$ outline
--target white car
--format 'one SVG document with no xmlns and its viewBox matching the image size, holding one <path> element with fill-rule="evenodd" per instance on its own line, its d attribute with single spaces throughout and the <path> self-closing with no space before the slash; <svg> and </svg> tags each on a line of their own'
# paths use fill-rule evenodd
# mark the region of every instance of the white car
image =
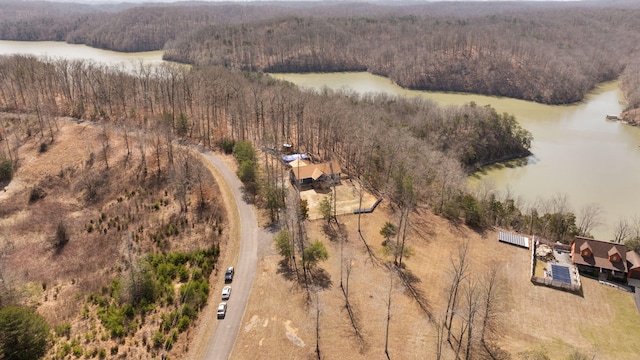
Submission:
<svg viewBox="0 0 640 360">
<path fill-rule="evenodd" d="M 225 286 L 222 290 L 222 300 L 227 300 L 230 298 L 231 290 L 231 286 Z"/>
<path fill-rule="evenodd" d="M 226 302 L 222 302 L 218 305 L 217 312 L 217 318 L 220 319 L 224 319 L 224 318 L 226 314 L 227 304 Z"/>
</svg>

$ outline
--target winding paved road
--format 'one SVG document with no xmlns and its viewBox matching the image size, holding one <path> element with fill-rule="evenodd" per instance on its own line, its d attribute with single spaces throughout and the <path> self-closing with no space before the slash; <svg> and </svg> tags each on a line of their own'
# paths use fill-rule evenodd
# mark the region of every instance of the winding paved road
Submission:
<svg viewBox="0 0 640 360">
<path fill-rule="evenodd" d="M 231 169 L 227 166 L 223 160 L 209 151 L 203 151 L 202 154 L 222 175 L 233 195 L 237 208 L 240 225 L 240 248 L 237 263 L 233 264 L 220 264 L 221 269 L 231 266 L 235 266 L 235 272 L 230 300 L 227 301 L 227 311 L 225 319 L 219 320 L 213 336 L 207 343 L 204 359 L 211 360 L 216 359 L 225 360 L 230 358 L 248 301 L 256 270 L 257 260 L 258 239 L 262 237 L 262 231 L 259 230 L 257 220 L 252 206 L 243 200 L 242 184 Z M 213 302 L 210 306 L 217 308 L 217 302 Z"/>
</svg>

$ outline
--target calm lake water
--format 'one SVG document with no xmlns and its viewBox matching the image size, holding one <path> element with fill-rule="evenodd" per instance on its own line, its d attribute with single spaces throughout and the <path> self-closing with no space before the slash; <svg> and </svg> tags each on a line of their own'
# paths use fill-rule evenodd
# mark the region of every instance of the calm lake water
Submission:
<svg viewBox="0 0 640 360">
<path fill-rule="evenodd" d="M 532 132 L 534 139 L 531 150 L 534 154 L 526 159 L 526 165 L 516 166 L 495 166 L 473 176 L 470 181 L 472 186 L 482 182 L 488 182 L 498 191 L 506 191 L 529 202 L 539 199 L 549 199 L 556 195 L 566 195 L 573 210 L 577 212 L 587 203 L 598 203 L 604 211 L 603 224 L 592 232 L 594 236 L 601 239 L 612 239 L 613 228 L 620 219 L 640 216 L 640 128 L 628 126 L 618 122 L 605 120 L 606 114 L 620 114 L 624 98 L 616 82 L 602 84 L 578 104 L 559 106 L 550 106 L 520 100 L 467 94 L 432 92 L 405 90 L 393 84 L 389 79 L 362 72 L 357 73 L 307 74 L 270 74 L 275 78 L 287 80 L 302 87 L 319 89 L 325 86 L 334 89 L 349 89 L 360 93 L 373 92 L 383 92 L 399 96 L 428 98 L 444 106 L 464 104 L 473 101 L 480 105 L 490 104 L 500 112 L 513 113 L 523 127 Z M 124 53 L 100 50 L 81 45 L 73 45 L 57 42 L 24 42 L 0 41 L 0 55 L 23 53 L 55 58 L 88 59 L 109 64 L 122 64 L 126 66 L 143 61 L 150 64 L 161 63 L 162 52 Z"/>
<path fill-rule="evenodd" d="M 162 57 L 163 52 L 161 51 L 130 53 L 124 53 L 97 49 L 89 47 L 85 45 L 73 44 L 68 44 L 61 42 L 33 42 L 11 41 L 0 41 L 0 55 L 23 54 L 27 54 L 51 58 L 80 59 L 89 59 L 110 65 L 123 65 L 126 67 L 136 66 L 141 60 L 146 64 L 159 64 L 163 62 Z"/>
<path fill-rule="evenodd" d="M 513 99 L 467 94 L 418 91 L 402 89 L 386 78 L 364 73 L 305 74 L 271 74 L 276 78 L 286 80 L 303 87 L 319 89 L 325 86 L 332 89 L 348 89 L 362 93 L 371 92 L 383 92 L 399 96 L 428 98 L 444 106 L 464 104 L 473 101 L 480 105 L 490 104 L 500 112 L 508 112 L 514 114 L 522 126 L 533 133 L 534 139 L 531 150 L 533 155 L 526 159 L 526 165 L 499 165 L 483 170 L 470 179 L 472 187 L 483 181 L 503 193 L 508 191 L 515 197 L 520 197 L 527 202 L 551 198 L 557 195 L 566 196 L 572 209 L 577 213 L 587 203 L 598 203 L 603 211 L 603 225 L 593 230 L 593 235 L 600 239 L 612 239 L 614 226 L 620 219 L 640 216 L 640 128 L 605 120 L 606 114 L 619 114 L 623 108 L 624 97 L 616 82 L 602 84 L 582 102 L 570 105 L 553 106 Z"/>
</svg>

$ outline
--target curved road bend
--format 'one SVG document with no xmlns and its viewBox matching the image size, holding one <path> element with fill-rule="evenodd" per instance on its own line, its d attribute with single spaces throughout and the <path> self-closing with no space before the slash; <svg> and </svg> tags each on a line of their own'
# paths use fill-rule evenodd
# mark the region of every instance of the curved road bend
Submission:
<svg viewBox="0 0 640 360">
<path fill-rule="evenodd" d="M 230 188 L 239 212 L 240 234 L 240 250 L 236 264 L 220 264 L 222 270 L 231 265 L 235 267 L 235 272 L 230 300 L 227 301 L 227 311 L 225 319 L 219 320 L 213 336 L 207 343 L 204 359 L 209 360 L 226 360 L 230 358 L 246 307 L 256 270 L 259 229 L 253 207 L 244 201 L 241 183 L 232 170 L 217 156 L 209 151 L 201 151 L 202 155 L 217 168 Z M 217 309 L 217 301 L 209 305 Z"/>
</svg>

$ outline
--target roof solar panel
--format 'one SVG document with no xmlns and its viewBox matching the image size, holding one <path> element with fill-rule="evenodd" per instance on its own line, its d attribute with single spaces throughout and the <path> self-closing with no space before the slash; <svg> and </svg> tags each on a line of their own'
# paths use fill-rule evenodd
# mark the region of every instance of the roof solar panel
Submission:
<svg viewBox="0 0 640 360">
<path fill-rule="evenodd" d="M 565 266 L 557 265 L 553 265 L 552 263 L 552 275 L 553 279 L 567 284 L 571 284 L 571 278 L 569 268 Z"/>
</svg>

